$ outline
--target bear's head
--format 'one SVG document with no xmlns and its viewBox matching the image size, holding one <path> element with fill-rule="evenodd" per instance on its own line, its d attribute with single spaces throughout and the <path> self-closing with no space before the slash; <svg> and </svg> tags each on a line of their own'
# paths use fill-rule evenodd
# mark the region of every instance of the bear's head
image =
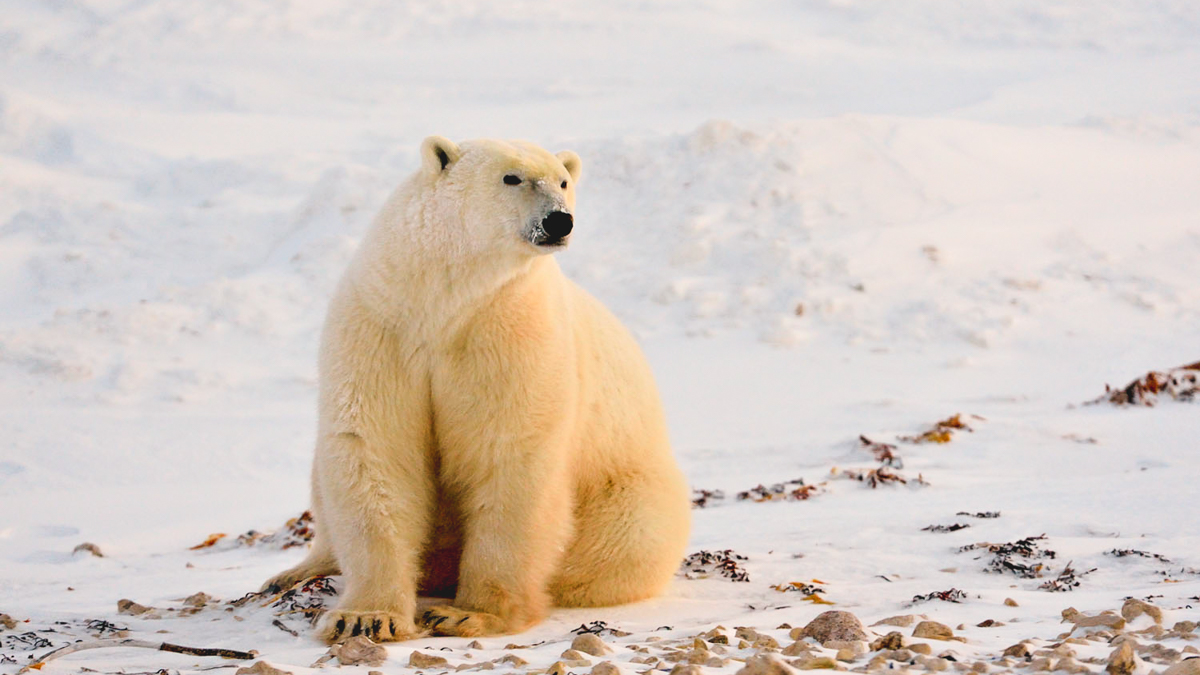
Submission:
<svg viewBox="0 0 1200 675">
<path fill-rule="evenodd" d="M 431 136 L 424 141 L 421 148 L 426 205 L 434 209 L 435 218 L 441 227 L 455 228 L 458 242 L 472 242 L 492 252 L 508 251 L 523 257 L 550 253 L 566 246 L 573 227 L 576 183 L 580 175 L 581 162 L 577 154 L 568 150 L 553 154 L 534 144 L 523 141 L 476 140 L 457 144 L 441 136 Z"/>
</svg>

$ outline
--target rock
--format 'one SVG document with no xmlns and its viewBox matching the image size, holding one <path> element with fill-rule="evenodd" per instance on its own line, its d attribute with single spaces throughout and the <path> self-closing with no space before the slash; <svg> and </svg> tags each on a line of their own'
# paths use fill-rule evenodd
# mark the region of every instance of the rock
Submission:
<svg viewBox="0 0 1200 675">
<path fill-rule="evenodd" d="M 831 640 L 822 645 L 824 648 L 834 650 L 849 649 L 858 655 L 865 654 L 868 650 L 868 644 L 864 641 L 851 641 Z"/>
<path fill-rule="evenodd" d="M 1110 675 L 1131 675 L 1136 669 L 1137 663 L 1133 646 L 1130 642 L 1124 642 L 1111 653 L 1105 669 Z"/>
<path fill-rule="evenodd" d="M 473 640 L 472 642 L 468 643 L 467 648 L 470 649 L 484 649 L 484 645 L 478 640 Z"/>
<path fill-rule="evenodd" d="M 285 671 L 274 667 L 264 661 L 258 661 L 248 667 L 243 667 L 236 670 L 234 675 L 292 675 L 291 671 Z"/>
<path fill-rule="evenodd" d="M 213 598 L 207 594 L 202 592 L 198 592 L 186 598 L 181 602 L 185 605 L 196 608 L 204 608 L 209 602 L 213 601 Z"/>
<path fill-rule="evenodd" d="M 871 651 L 877 651 L 882 649 L 893 650 L 902 648 L 904 640 L 903 635 L 897 631 L 892 631 L 885 636 L 877 639 L 870 644 Z"/>
<path fill-rule="evenodd" d="M 914 643 L 908 646 L 909 650 L 917 654 L 927 655 L 931 655 L 932 651 L 931 645 L 924 643 Z"/>
<path fill-rule="evenodd" d="M 1022 642 L 1011 646 L 1004 650 L 1003 655 L 1019 658 L 1026 658 L 1031 655 L 1031 651 L 1027 643 Z"/>
<path fill-rule="evenodd" d="M 754 629 L 746 627 L 735 627 L 735 637 L 747 640 L 747 641 L 752 642 L 759 638 L 759 633 Z"/>
<path fill-rule="evenodd" d="M 744 667 L 737 671 L 736 675 L 793 675 L 795 670 L 771 655 L 756 655 L 747 658 Z"/>
<path fill-rule="evenodd" d="M 1090 669 L 1086 666 L 1078 662 L 1072 657 L 1064 657 L 1055 664 L 1055 671 L 1064 671 L 1071 674 L 1090 673 Z"/>
<path fill-rule="evenodd" d="M 990 669 L 989 664 L 983 661 L 975 661 L 971 666 L 971 671 L 978 673 L 987 673 Z"/>
<path fill-rule="evenodd" d="M 1192 621 L 1181 621 L 1175 623 L 1172 629 L 1173 630 L 1179 633 L 1189 633 L 1194 631 L 1198 624 Z"/>
<path fill-rule="evenodd" d="M 381 666 L 387 657 L 387 650 L 364 636 L 353 636 L 342 643 L 333 645 L 330 649 L 330 654 L 338 659 L 340 665 L 354 665 Z"/>
<path fill-rule="evenodd" d="M 1157 624 L 1161 625 L 1163 620 L 1163 615 L 1161 609 L 1149 603 L 1133 598 L 1129 598 L 1123 605 L 1121 609 L 1121 616 L 1127 621 L 1132 621 L 1143 614 L 1150 616 Z"/>
<path fill-rule="evenodd" d="M 1055 663 L 1050 657 L 1041 657 L 1031 661 L 1029 665 L 1030 670 L 1037 672 L 1046 672 L 1054 670 Z"/>
<path fill-rule="evenodd" d="M 556 661 L 545 671 L 547 675 L 567 675 L 567 665 L 561 661 Z"/>
<path fill-rule="evenodd" d="M 86 552 L 96 557 L 104 557 L 98 546 L 89 542 L 78 544 L 73 550 L 73 555 L 82 552 Z"/>
<path fill-rule="evenodd" d="M 914 657 L 914 655 L 909 649 L 895 649 L 888 653 L 889 658 L 894 661 L 907 662 L 911 661 Z"/>
<path fill-rule="evenodd" d="M 1006 598 L 1003 603 L 1005 605 L 1011 607 L 1019 607 L 1018 603 L 1012 598 Z"/>
<path fill-rule="evenodd" d="M 593 666 L 590 672 L 593 675 L 620 675 L 620 670 L 616 665 L 609 661 L 603 661 Z M 676 669 L 682 668 L 686 668 L 689 666 L 676 666 Z M 695 675 L 700 675 L 699 669 L 697 667 Z M 675 673 L 675 668 L 670 672 Z"/>
<path fill-rule="evenodd" d="M 922 638 L 942 640 L 951 640 L 954 636 L 953 632 L 949 627 L 944 624 L 932 621 L 921 621 L 913 630 L 912 636 Z"/>
<path fill-rule="evenodd" d="M 776 639 L 768 635 L 759 634 L 759 636 L 753 641 L 752 646 L 753 648 L 761 650 L 777 650 L 781 647 Z"/>
<path fill-rule="evenodd" d="M 869 640 L 869 636 L 861 622 L 854 614 L 845 611 L 831 610 L 819 615 L 802 628 L 793 629 L 790 636 L 793 640 L 808 637 L 822 644 L 831 640 L 850 641 Z"/>
<path fill-rule="evenodd" d="M 118 613 L 133 616 L 138 616 L 150 612 L 152 608 L 141 605 L 129 599 L 122 599 L 117 602 Z"/>
<path fill-rule="evenodd" d="M 1179 662 L 1167 668 L 1162 675 L 1200 675 L 1200 658 L 1193 657 Z"/>
<path fill-rule="evenodd" d="M 562 660 L 575 661 L 585 661 L 586 665 L 590 665 L 590 662 L 582 652 L 574 649 L 566 649 L 561 655 Z"/>
<path fill-rule="evenodd" d="M 504 656 L 494 660 L 493 663 L 502 664 L 508 664 L 514 667 L 522 667 L 528 665 L 528 661 L 518 656 L 511 654 L 506 654 Z"/>
<path fill-rule="evenodd" d="M 872 625 L 874 626 L 885 625 L 900 627 L 907 627 L 913 625 L 917 619 L 916 615 L 908 614 L 910 615 L 899 615 L 886 618 L 879 621 Z"/>
<path fill-rule="evenodd" d="M 603 656 L 613 652 L 596 634 L 586 633 L 580 635 L 573 640 L 570 648 L 594 656 Z"/>
<path fill-rule="evenodd" d="M 2 626 L 6 629 L 10 630 L 16 627 L 17 621 L 13 619 L 10 615 L 6 614 L 0 614 L 0 626 Z"/>
<path fill-rule="evenodd" d="M 914 664 L 929 671 L 945 671 L 948 667 L 949 661 L 931 656 L 917 655 Z"/>
<path fill-rule="evenodd" d="M 713 644 L 722 644 L 726 645 L 729 644 L 729 638 L 725 635 L 721 634 L 717 634 L 709 638 L 709 642 Z"/>
<path fill-rule="evenodd" d="M 799 656 L 809 654 L 812 649 L 812 645 L 804 640 L 798 640 L 783 649 L 781 654 L 785 656 Z"/>
<path fill-rule="evenodd" d="M 414 649 L 410 654 L 408 665 L 413 668 L 430 668 L 448 666 L 448 660 L 444 657 L 433 655 L 427 655 Z"/>
<path fill-rule="evenodd" d="M 852 649 L 848 648 L 842 648 L 837 651 L 835 658 L 837 661 L 848 662 L 854 662 L 859 655 Z"/>
<path fill-rule="evenodd" d="M 703 671 L 699 666 L 691 664 L 678 664 L 670 671 L 670 675 L 703 675 Z M 596 673 L 595 669 L 593 669 L 593 674 L 595 675 Z"/>
<path fill-rule="evenodd" d="M 837 664 L 834 659 L 826 656 L 820 656 L 802 660 L 799 667 L 803 670 L 828 669 L 833 670 L 837 670 Z"/>
<path fill-rule="evenodd" d="M 1072 607 L 1062 611 L 1062 617 L 1065 621 L 1073 623 L 1077 627 L 1083 628 L 1096 627 L 1105 627 L 1119 630 L 1125 627 L 1126 620 L 1112 612 L 1106 611 L 1098 615 L 1091 616 L 1085 615 Z"/>
</svg>

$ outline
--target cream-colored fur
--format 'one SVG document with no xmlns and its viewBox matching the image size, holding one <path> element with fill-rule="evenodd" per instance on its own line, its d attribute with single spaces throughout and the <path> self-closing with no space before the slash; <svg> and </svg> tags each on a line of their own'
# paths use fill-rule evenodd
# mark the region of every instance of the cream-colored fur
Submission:
<svg viewBox="0 0 1200 675">
<path fill-rule="evenodd" d="M 535 244 L 542 219 L 551 211 L 573 212 L 580 161 L 571 151 L 554 155 L 528 142 L 475 141 L 458 144 L 433 136 L 422 145 L 423 167 L 395 191 L 376 219 L 331 302 L 321 346 L 319 422 L 312 491 L 317 537 L 307 560 L 267 582 L 281 588 L 314 574 L 344 574 L 344 590 L 337 608 L 327 613 L 319 629 L 326 640 L 362 633 L 381 640 L 407 640 L 427 630 L 446 635 L 477 636 L 519 632 L 542 620 L 550 606 L 603 606 L 635 601 L 660 594 L 678 568 L 688 536 L 690 508 L 687 486 L 669 448 L 663 415 L 651 373 L 634 339 L 601 304 L 562 275 L 548 248 Z M 451 597 L 416 616 L 417 595 Z M 504 183 L 508 175 L 521 179 L 518 186 Z"/>
</svg>

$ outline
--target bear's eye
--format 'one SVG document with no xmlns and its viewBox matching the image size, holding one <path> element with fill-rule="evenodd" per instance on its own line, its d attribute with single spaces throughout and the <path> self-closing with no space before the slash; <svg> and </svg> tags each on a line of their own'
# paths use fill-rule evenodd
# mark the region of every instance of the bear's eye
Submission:
<svg viewBox="0 0 1200 675">
<path fill-rule="evenodd" d="M 563 180 L 560 186 L 562 189 L 566 189 L 567 187 L 567 181 Z"/>
<path fill-rule="evenodd" d="M 504 176 L 503 180 L 506 185 L 514 186 L 518 185 L 522 182 L 520 178 L 515 175 L 510 174 Z"/>
</svg>

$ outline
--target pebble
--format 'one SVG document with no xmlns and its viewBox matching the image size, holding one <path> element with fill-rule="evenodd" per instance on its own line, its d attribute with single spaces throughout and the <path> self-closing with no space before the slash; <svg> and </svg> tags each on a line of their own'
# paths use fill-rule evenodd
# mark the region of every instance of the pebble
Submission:
<svg viewBox="0 0 1200 675">
<path fill-rule="evenodd" d="M 329 651 L 330 655 L 336 657 L 340 665 L 355 665 L 364 664 L 370 666 L 380 666 L 387 659 L 387 650 L 383 647 L 360 635 L 349 638 L 345 642 L 333 645 Z"/>
<path fill-rule="evenodd" d="M 670 675 L 703 675 L 703 672 L 699 666 L 690 664 L 678 664 L 670 671 Z M 593 669 L 593 673 L 596 673 L 595 669 Z"/>
<path fill-rule="evenodd" d="M 1200 675 L 1200 658 L 1189 658 L 1173 665 L 1167 668 L 1162 675 Z"/>
<path fill-rule="evenodd" d="M 901 627 L 907 627 L 913 625 L 917 619 L 916 615 L 909 614 L 907 615 L 899 615 L 886 618 L 876 622 L 872 626 L 887 625 Z"/>
<path fill-rule="evenodd" d="M 1029 645 L 1023 642 L 1011 646 L 1004 650 L 1003 655 L 1019 658 L 1025 658 L 1031 656 L 1031 651 Z"/>
<path fill-rule="evenodd" d="M 737 671 L 736 675 L 792 675 L 796 671 L 788 665 L 769 655 L 757 655 L 747 658 L 744 667 Z"/>
<path fill-rule="evenodd" d="M 926 643 L 913 643 L 907 647 L 911 651 L 918 654 L 929 655 L 932 653 L 932 646 Z"/>
<path fill-rule="evenodd" d="M 1121 615 L 1127 621 L 1132 621 L 1143 614 L 1150 616 L 1157 624 L 1161 625 L 1163 620 L 1163 615 L 1161 609 L 1147 602 L 1133 598 L 1130 598 L 1126 600 L 1121 609 Z"/>
<path fill-rule="evenodd" d="M 568 648 L 560 656 L 562 659 L 570 661 L 583 661 L 588 662 L 584 665 L 590 665 L 590 662 L 583 653 L 577 650 Z"/>
<path fill-rule="evenodd" d="M 949 661 L 931 656 L 918 655 L 915 660 L 914 664 L 927 670 L 932 671 L 943 671 L 947 669 Z"/>
<path fill-rule="evenodd" d="M 571 649 L 595 656 L 602 656 L 613 652 L 597 635 L 589 633 L 585 633 L 575 638 L 571 644 Z"/>
<path fill-rule="evenodd" d="M 292 671 L 286 671 L 273 667 L 265 661 L 258 661 L 248 667 L 242 667 L 237 670 L 234 675 L 292 675 Z"/>
<path fill-rule="evenodd" d="M 1124 628 L 1126 623 L 1125 619 L 1108 610 L 1100 614 L 1092 616 L 1085 615 L 1072 607 L 1062 611 L 1062 618 L 1067 621 L 1072 623 L 1081 628 L 1094 627 L 1106 627 L 1118 630 Z"/>
<path fill-rule="evenodd" d="M 415 650 L 410 653 L 408 665 L 414 668 L 428 668 L 439 667 L 448 665 L 448 660 L 444 657 L 433 655 L 428 655 Z"/>
<path fill-rule="evenodd" d="M 886 635 L 873 641 L 870 646 L 872 651 L 877 651 L 883 649 L 893 650 L 902 648 L 904 640 L 903 635 L 897 631 L 892 631 Z"/>
<path fill-rule="evenodd" d="M 793 629 L 790 634 L 791 639 L 799 639 L 805 637 L 809 637 L 822 644 L 831 640 L 853 641 L 858 640 L 868 640 L 869 636 L 861 622 L 854 614 L 845 611 L 831 610 L 820 614 L 804 627 Z"/>
<path fill-rule="evenodd" d="M 942 640 L 951 640 L 954 636 L 953 632 L 949 627 L 944 624 L 932 621 L 921 621 L 914 629 L 912 635 L 914 637 Z"/>
<path fill-rule="evenodd" d="M 1130 675 L 1136 670 L 1137 664 L 1132 641 L 1125 641 L 1120 644 L 1111 654 L 1105 669 L 1110 675 Z"/>
<path fill-rule="evenodd" d="M 1003 603 L 1005 605 L 1011 607 L 1019 607 L 1018 603 L 1012 598 L 1006 598 Z"/>
</svg>

